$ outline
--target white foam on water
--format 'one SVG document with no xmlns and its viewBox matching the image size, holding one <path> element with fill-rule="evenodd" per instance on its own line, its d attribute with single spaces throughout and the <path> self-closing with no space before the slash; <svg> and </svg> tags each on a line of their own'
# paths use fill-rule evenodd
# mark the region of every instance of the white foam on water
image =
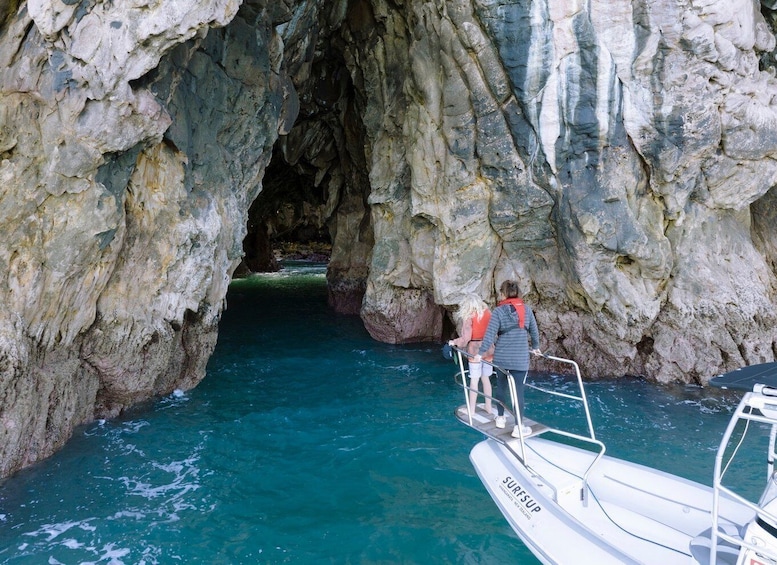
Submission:
<svg viewBox="0 0 777 565">
<path fill-rule="evenodd" d="M 142 520 L 146 515 L 146 513 L 140 511 L 134 510 L 136 511 L 130 510 L 123 510 L 115 513 L 112 517 L 112 519 L 117 519 L 130 518 L 138 520 Z"/>
<path fill-rule="evenodd" d="M 52 524 L 44 524 L 37 530 L 25 533 L 25 535 L 32 536 L 32 537 L 45 536 L 47 541 L 52 541 L 64 533 L 75 527 L 86 529 L 90 517 L 87 521 L 70 521 Z M 93 530 L 93 526 L 90 526 Z"/>
<path fill-rule="evenodd" d="M 62 545 L 70 549 L 76 549 L 84 546 L 85 544 L 81 543 L 74 539 L 70 538 L 62 541 Z"/>
</svg>

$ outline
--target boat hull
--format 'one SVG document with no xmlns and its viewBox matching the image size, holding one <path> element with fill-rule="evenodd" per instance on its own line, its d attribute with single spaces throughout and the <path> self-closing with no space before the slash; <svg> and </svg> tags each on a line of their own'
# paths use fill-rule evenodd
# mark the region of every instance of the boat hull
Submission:
<svg viewBox="0 0 777 565">
<path fill-rule="evenodd" d="M 654 469 L 606 456 L 596 464 L 588 479 L 589 489 L 584 489 L 582 477 L 595 456 L 589 451 L 537 437 L 525 440 L 525 465 L 517 455 L 517 446 L 488 439 L 476 445 L 470 455 L 474 468 L 491 496 L 517 535 L 542 563 L 566 565 L 650 563 L 673 564 L 696 563 L 690 552 L 690 541 L 711 526 L 712 488 Z M 722 521 L 739 529 L 753 518 L 753 511 L 729 499 L 722 500 Z"/>
</svg>

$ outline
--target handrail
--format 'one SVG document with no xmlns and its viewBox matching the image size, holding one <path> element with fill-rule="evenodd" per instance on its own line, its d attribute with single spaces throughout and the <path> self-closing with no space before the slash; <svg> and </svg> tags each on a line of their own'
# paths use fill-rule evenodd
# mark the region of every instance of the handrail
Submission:
<svg viewBox="0 0 777 565">
<path fill-rule="evenodd" d="M 732 453 L 724 466 L 723 458 L 730 442 L 737 424 L 741 420 L 767 424 L 771 426 L 769 441 L 769 452 L 767 456 L 767 471 L 773 472 L 773 459 L 777 423 L 774 419 L 752 412 L 753 408 L 762 409 L 764 402 L 758 393 L 751 392 L 744 395 L 731 418 L 723 435 L 716 454 L 713 478 L 713 496 L 710 538 L 710 565 L 717 565 L 717 550 L 720 540 L 726 541 L 740 547 L 765 554 L 773 560 L 777 560 L 775 552 L 767 547 L 754 545 L 742 537 L 735 537 L 720 529 L 720 493 L 725 493 L 732 499 L 739 502 L 755 512 L 756 516 L 762 516 L 777 524 L 777 516 L 733 491 L 721 483 L 727 471 L 728 465 L 735 456 L 738 448 Z M 747 426 L 739 442 L 741 444 L 747 431 Z"/>
<path fill-rule="evenodd" d="M 464 368 L 461 358 L 467 355 L 466 352 L 459 350 L 454 347 L 453 350 L 460 355 L 458 357 L 459 371 L 453 377 L 461 377 L 461 380 L 456 379 L 457 384 L 464 389 L 465 399 L 465 404 L 468 411 L 468 424 L 473 427 L 472 416 L 473 411 L 471 410 L 468 391 L 475 391 L 481 396 L 490 400 L 494 403 L 502 405 L 505 411 L 509 413 L 510 415 L 515 416 L 511 409 L 503 402 L 492 395 L 487 395 L 484 393 L 470 387 L 465 379 L 468 375 L 469 371 Z"/>
<path fill-rule="evenodd" d="M 515 414 L 503 402 L 491 395 L 492 396 L 487 395 L 469 387 L 465 378 L 469 373 L 468 369 L 464 369 L 464 359 L 471 356 L 466 350 L 453 346 L 451 348 L 456 355 L 457 363 L 459 367 L 459 371 L 456 376 L 461 375 L 462 379 L 461 383 L 457 383 L 465 389 L 465 403 L 469 413 L 469 424 L 472 425 L 471 412 L 470 408 L 469 396 L 466 391 L 476 391 L 478 394 L 502 405 L 506 411 L 515 417 Z M 491 365 L 493 368 L 501 370 L 498 366 L 488 361 L 483 359 L 482 362 Z M 502 371 L 506 373 L 508 371 Z"/>
<path fill-rule="evenodd" d="M 566 437 L 588 443 L 598 448 L 598 452 L 581 477 L 583 484 L 583 502 L 587 504 L 588 478 L 592 470 L 605 454 L 606 446 L 596 438 L 589 407 L 579 366 L 575 361 L 546 354 L 538 354 L 544 358 L 573 366 L 580 396 L 563 392 L 552 390 L 532 384 L 525 384 L 530 388 L 549 395 L 581 402 L 584 410 L 588 432 L 588 436 L 556 428 L 548 427 L 547 431 Z M 461 380 L 460 384 L 463 388 L 468 415 L 468 424 L 474 428 L 472 417 L 474 410 L 470 405 L 469 391 L 474 391 L 483 397 L 488 396 L 468 386 L 466 378 L 469 372 L 464 367 L 464 359 L 470 355 L 462 349 L 453 346 L 452 351 L 456 352 Z M 515 411 L 510 410 L 504 402 L 492 396 L 487 397 L 502 405 L 504 409 L 515 417 L 516 422 L 522 422 L 522 416 L 517 399 L 517 394 L 514 377 L 511 373 L 486 360 L 481 360 L 507 375 L 510 394 L 510 399 Z M 521 424 L 518 424 L 520 453 L 515 454 L 526 464 L 525 440 Z"/>
<path fill-rule="evenodd" d="M 473 390 L 466 384 L 465 375 L 468 375 L 468 370 L 464 369 L 464 352 L 460 349 L 454 346 L 453 349 L 457 354 L 456 356 L 459 364 L 459 373 L 462 377 L 462 382 L 465 389 L 465 403 L 467 410 L 469 425 L 473 427 L 472 416 L 474 411 L 470 405 L 468 390 Z"/>
<path fill-rule="evenodd" d="M 588 427 L 589 437 L 555 428 L 551 428 L 552 432 L 560 435 L 592 444 L 598 447 L 599 451 L 594 458 L 583 474 L 581 478 L 583 482 L 583 503 L 587 505 L 588 479 L 594 467 L 603 457 L 606 451 L 606 445 L 596 438 L 586 394 L 579 366 L 575 361 L 547 354 L 540 354 L 540 356 L 550 360 L 572 365 L 574 368 L 580 396 L 547 389 L 531 384 L 527 384 L 530 388 L 553 396 L 581 402 L 584 410 L 586 421 Z"/>
<path fill-rule="evenodd" d="M 721 539 L 738 546 L 743 547 L 764 554 L 772 560 L 777 560 L 777 554 L 768 547 L 760 545 L 754 545 L 742 537 L 736 537 L 729 534 L 719 528 L 719 515 L 713 512 L 713 525 L 710 533 L 711 539 L 711 552 L 710 565 L 715 565 L 718 544 L 717 539 Z M 755 504 L 723 485 L 719 485 L 713 494 L 713 500 L 718 492 L 723 492 L 729 495 L 733 499 L 741 503 L 754 511 L 757 515 L 765 517 L 773 522 L 777 522 L 777 516 L 769 512 Z M 712 557 L 714 551 L 715 557 Z"/>
<path fill-rule="evenodd" d="M 579 397 L 569 394 L 542 388 L 535 385 L 528 384 L 532 389 L 552 395 L 582 402 L 585 412 L 586 420 L 590 436 L 590 439 L 596 440 L 593 424 L 579 366 L 575 361 L 546 354 L 540 354 L 540 356 L 550 360 L 572 365 L 574 368 L 580 394 Z"/>
</svg>

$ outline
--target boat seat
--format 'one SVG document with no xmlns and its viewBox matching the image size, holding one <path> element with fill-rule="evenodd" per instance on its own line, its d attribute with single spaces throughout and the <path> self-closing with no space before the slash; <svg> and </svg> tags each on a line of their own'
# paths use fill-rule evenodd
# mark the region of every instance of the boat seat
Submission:
<svg viewBox="0 0 777 565">
<path fill-rule="evenodd" d="M 700 565 L 708 565 L 710 562 L 711 538 L 711 532 L 712 528 L 709 528 L 690 541 L 690 550 L 693 557 Z M 716 562 L 722 565 L 736 565 L 740 552 L 740 547 L 718 537 Z M 730 524 L 721 524 L 721 529 L 727 534 L 733 537 L 741 537 L 739 530 L 734 526 Z"/>
</svg>

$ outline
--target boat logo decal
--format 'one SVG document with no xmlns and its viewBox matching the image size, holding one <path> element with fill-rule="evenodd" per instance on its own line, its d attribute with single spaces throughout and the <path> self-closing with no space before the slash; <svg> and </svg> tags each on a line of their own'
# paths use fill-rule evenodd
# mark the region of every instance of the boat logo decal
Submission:
<svg viewBox="0 0 777 565">
<path fill-rule="evenodd" d="M 515 505 L 525 517 L 531 519 L 531 514 L 541 512 L 542 508 L 532 496 L 520 485 L 518 481 L 508 475 L 505 477 L 500 485 L 500 489 L 509 496 Z"/>
</svg>

